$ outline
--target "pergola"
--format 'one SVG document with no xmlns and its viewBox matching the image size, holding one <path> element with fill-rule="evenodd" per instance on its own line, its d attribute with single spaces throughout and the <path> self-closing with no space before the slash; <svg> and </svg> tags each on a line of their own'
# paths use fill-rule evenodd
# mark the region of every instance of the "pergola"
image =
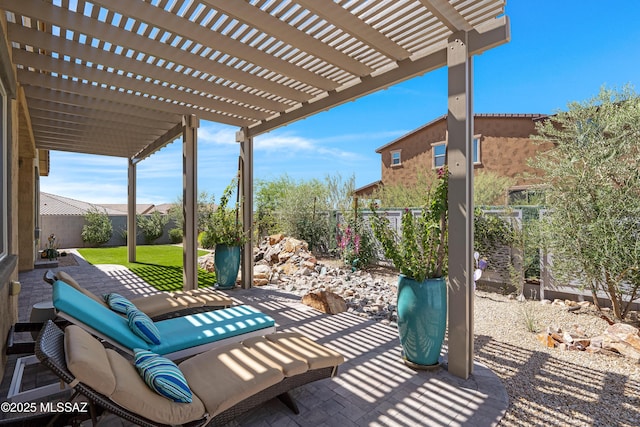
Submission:
<svg viewBox="0 0 640 427">
<path fill-rule="evenodd" d="M 0 8 L 6 11 L 6 23 L 22 99 L 26 103 L 37 148 L 123 157 L 129 160 L 129 230 L 135 229 L 136 164 L 178 137 L 183 139 L 183 195 L 185 219 L 184 287 L 197 287 L 196 197 L 197 133 L 199 119 L 236 126 L 242 161 L 241 182 L 244 225 L 252 224 L 253 137 L 432 70 L 448 66 L 448 158 L 450 173 L 449 370 L 460 377 L 468 378 L 473 366 L 473 260 L 472 149 L 472 56 L 509 41 L 509 22 L 504 13 L 505 0 L 93 0 L 0 0 Z M 246 288 L 252 284 L 252 241 L 243 248 L 242 277 Z M 130 260 L 135 260 L 135 239 L 128 239 Z"/>
</svg>

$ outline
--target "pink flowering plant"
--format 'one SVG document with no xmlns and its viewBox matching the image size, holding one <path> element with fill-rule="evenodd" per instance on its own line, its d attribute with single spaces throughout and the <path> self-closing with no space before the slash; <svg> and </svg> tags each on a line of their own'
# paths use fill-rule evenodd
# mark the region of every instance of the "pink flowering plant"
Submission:
<svg viewBox="0 0 640 427">
<path fill-rule="evenodd" d="M 355 269 L 361 269 L 368 266 L 373 258 L 374 252 L 370 231 L 366 226 L 362 218 L 358 216 L 354 219 L 349 219 L 343 224 L 338 224 L 337 231 L 337 246 L 345 263 Z"/>
<path fill-rule="evenodd" d="M 401 232 L 397 233 L 392 229 L 388 218 L 375 211 L 375 205 L 370 206 L 373 214 L 371 223 L 374 235 L 381 245 L 386 258 L 391 260 L 400 273 L 419 282 L 423 281 L 428 278 L 439 278 L 447 275 L 448 215 L 448 186 L 449 172 L 444 166 L 438 170 L 438 179 L 429 192 L 428 201 L 417 216 L 410 210 L 406 208 L 401 217 Z"/>
</svg>

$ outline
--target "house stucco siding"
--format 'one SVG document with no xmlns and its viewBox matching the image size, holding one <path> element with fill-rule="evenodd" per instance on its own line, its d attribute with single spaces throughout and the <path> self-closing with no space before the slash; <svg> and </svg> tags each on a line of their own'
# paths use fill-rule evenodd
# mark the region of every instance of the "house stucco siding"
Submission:
<svg viewBox="0 0 640 427">
<path fill-rule="evenodd" d="M 475 173 L 485 170 L 516 179 L 514 185 L 519 187 L 536 184 L 536 181 L 526 176 L 536 176 L 539 172 L 527 165 L 528 160 L 541 151 L 545 151 L 552 147 L 550 143 L 540 143 L 530 138 L 535 132 L 535 121 L 530 117 L 497 116 L 487 117 L 475 117 L 474 134 L 480 137 L 480 163 L 474 167 Z M 432 144 L 446 142 L 446 120 L 443 118 L 415 131 L 380 149 L 382 169 L 381 174 L 383 185 L 403 185 L 408 186 L 416 183 L 420 173 L 433 169 L 433 159 Z M 391 165 L 391 152 L 401 150 L 401 165 Z"/>
</svg>

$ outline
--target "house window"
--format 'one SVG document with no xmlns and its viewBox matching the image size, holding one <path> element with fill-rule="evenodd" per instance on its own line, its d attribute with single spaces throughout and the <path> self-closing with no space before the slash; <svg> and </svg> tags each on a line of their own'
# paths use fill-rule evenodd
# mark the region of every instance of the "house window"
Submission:
<svg viewBox="0 0 640 427">
<path fill-rule="evenodd" d="M 432 146 L 433 158 L 433 168 L 437 168 L 441 167 L 445 165 L 446 157 L 446 142 L 438 143 Z M 473 164 L 477 165 L 481 164 L 481 151 L 480 136 L 474 137 L 472 147 Z"/>
<path fill-rule="evenodd" d="M 397 166 L 401 165 L 401 150 L 391 151 L 391 166 Z"/>
<path fill-rule="evenodd" d="M 476 136 L 473 140 L 473 163 L 477 165 L 481 163 L 480 150 L 480 138 Z"/>
<path fill-rule="evenodd" d="M 433 156 L 433 168 L 437 168 L 441 167 L 445 165 L 446 155 L 446 143 L 442 143 L 435 145 L 434 144 L 432 148 Z"/>
</svg>

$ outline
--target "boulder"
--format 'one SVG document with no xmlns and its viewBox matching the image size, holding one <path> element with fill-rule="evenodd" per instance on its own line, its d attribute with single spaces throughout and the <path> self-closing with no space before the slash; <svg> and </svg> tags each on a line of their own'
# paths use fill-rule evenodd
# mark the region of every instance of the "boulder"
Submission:
<svg viewBox="0 0 640 427">
<path fill-rule="evenodd" d="M 347 310 L 347 305 L 344 299 L 335 293 L 328 291 L 321 290 L 319 291 L 310 292 L 303 296 L 302 303 L 322 312 L 329 314 L 336 314 L 344 312 Z"/>
</svg>

